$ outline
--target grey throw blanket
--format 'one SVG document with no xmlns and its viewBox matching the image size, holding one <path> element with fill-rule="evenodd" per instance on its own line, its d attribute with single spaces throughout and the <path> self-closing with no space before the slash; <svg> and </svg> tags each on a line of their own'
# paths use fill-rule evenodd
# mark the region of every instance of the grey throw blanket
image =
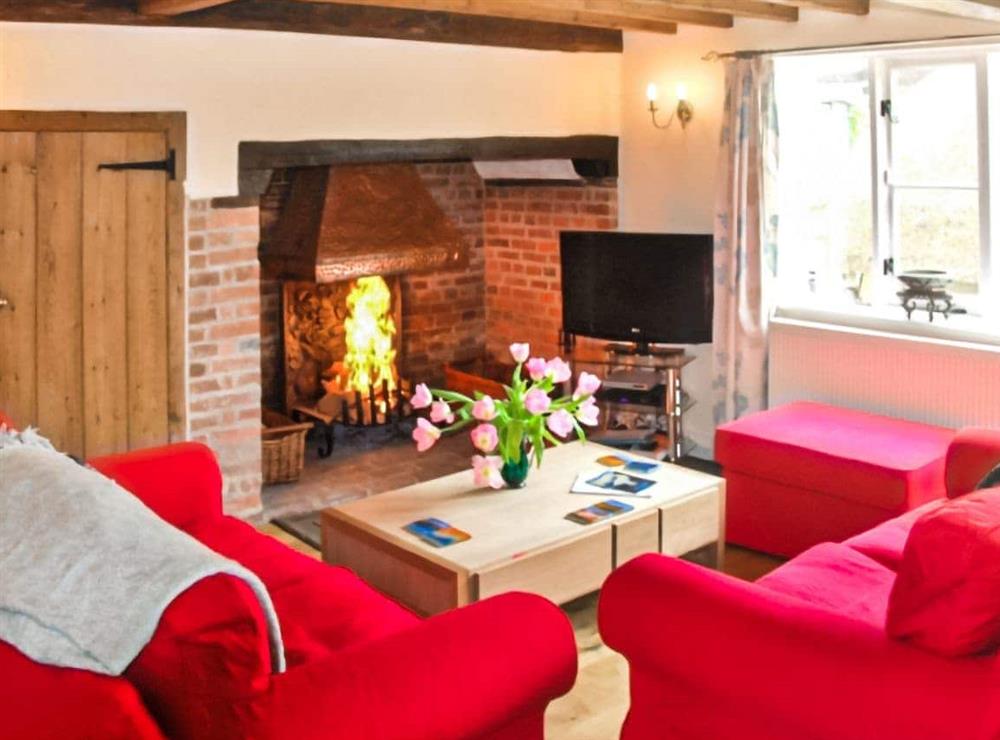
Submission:
<svg viewBox="0 0 1000 740">
<path fill-rule="evenodd" d="M 109 479 L 56 452 L 35 447 L 0 445 L 0 638 L 40 663 L 79 668 L 119 676 L 150 640 L 166 607 L 192 584 L 214 574 L 229 574 L 246 582 L 256 594 L 269 626 L 272 665 L 277 673 L 285 668 L 278 620 L 267 591 L 256 575 L 163 521 L 135 497 Z"/>
</svg>

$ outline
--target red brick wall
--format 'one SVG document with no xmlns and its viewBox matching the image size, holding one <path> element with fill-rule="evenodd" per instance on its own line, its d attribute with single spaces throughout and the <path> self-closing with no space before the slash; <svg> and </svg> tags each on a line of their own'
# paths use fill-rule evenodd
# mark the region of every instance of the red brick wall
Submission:
<svg viewBox="0 0 1000 740">
<path fill-rule="evenodd" d="M 549 356 L 558 354 L 561 323 L 561 276 L 559 260 L 559 233 L 563 230 L 608 230 L 617 228 L 617 187 L 614 181 L 575 186 L 490 186 L 485 189 L 484 211 L 485 231 L 487 350 L 494 356 L 506 359 L 508 345 L 514 342 L 530 342 L 534 354 Z"/>
<path fill-rule="evenodd" d="M 403 372 L 414 381 L 440 382 L 444 363 L 479 357 L 485 352 L 486 323 L 483 234 L 483 183 L 471 163 L 418 164 L 420 175 L 435 200 L 452 222 L 465 236 L 469 257 L 468 267 L 403 276 Z"/>
<path fill-rule="evenodd" d="M 282 304 L 282 286 L 280 281 L 263 279 L 260 284 L 261 314 L 261 341 L 262 403 L 271 409 L 282 410 L 285 404 L 282 337 L 283 327 Z M 270 238 L 288 194 L 291 181 L 288 169 L 278 169 L 273 172 L 267 191 L 260 198 L 259 220 L 260 224 L 260 245 L 264 244 Z"/>
<path fill-rule="evenodd" d="M 190 439 L 207 443 L 217 454 L 224 477 L 224 504 L 227 512 L 247 516 L 261 509 L 260 398 L 261 394 L 260 329 L 261 306 L 257 247 L 259 239 L 259 208 L 212 209 L 207 200 L 195 200 L 188 204 L 188 395 Z"/>
</svg>

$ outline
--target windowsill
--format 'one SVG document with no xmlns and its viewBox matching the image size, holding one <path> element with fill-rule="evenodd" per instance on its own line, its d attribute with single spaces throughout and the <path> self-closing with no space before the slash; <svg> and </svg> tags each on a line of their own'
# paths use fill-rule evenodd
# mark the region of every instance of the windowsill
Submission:
<svg viewBox="0 0 1000 740">
<path fill-rule="evenodd" d="M 937 317 L 933 323 L 914 315 L 914 319 L 908 320 L 903 316 L 894 319 L 889 310 L 867 309 L 860 307 L 856 310 L 819 309 L 799 306 L 778 306 L 773 313 L 773 319 L 808 323 L 869 333 L 915 338 L 919 339 L 993 347 L 1000 347 L 1000 330 L 992 323 L 983 318 L 969 315 L 957 315 L 947 318 Z"/>
</svg>

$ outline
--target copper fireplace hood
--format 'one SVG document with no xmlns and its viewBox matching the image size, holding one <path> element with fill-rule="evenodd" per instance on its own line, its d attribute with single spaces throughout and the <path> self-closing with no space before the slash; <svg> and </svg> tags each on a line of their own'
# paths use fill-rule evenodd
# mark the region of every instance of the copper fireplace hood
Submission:
<svg viewBox="0 0 1000 740">
<path fill-rule="evenodd" d="M 260 258 L 263 273 L 271 278 L 326 283 L 373 275 L 388 275 L 461 266 L 467 263 L 467 251 L 463 237 L 436 203 L 413 164 L 366 164 L 301 168 L 294 173 L 287 201 L 271 238 L 261 249 Z"/>
</svg>

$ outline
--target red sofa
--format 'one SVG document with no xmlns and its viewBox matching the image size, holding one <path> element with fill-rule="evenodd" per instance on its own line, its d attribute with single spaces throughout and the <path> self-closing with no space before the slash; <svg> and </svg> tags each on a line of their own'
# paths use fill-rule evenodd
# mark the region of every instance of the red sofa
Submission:
<svg viewBox="0 0 1000 740">
<path fill-rule="evenodd" d="M 187 443 L 93 460 L 91 464 L 138 496 L 162 518 L 257 573 L 268 587 L 282 626 L 288 671 L 272 675 L 265 624 L 257 602 L 245 583 L 222 575 L 203 580 L 181 595 L 165 612 L 153 639 L 120 678 L 36 664 L 5 643 L 0 643 L 1 707 L 0 735 L 6 738 L 212 738 L 323 738 L 520 740 L 543 737 L 543 714 L 548 702 L 570 690 L 576 675 L 576 650 L 571 627 L 562 611 L 540 597 L 512 593 L 423 620 L 378 593 L 347 570 L 330 567 L 298 553 L 243 522 L 222 514 L 220 470 L 210 449 Z"/>
<path fill-rule="evenodd" d="M 948 504 L 937 500 L 840 544 L 823 543 L 807 551 L 753 584 L 687 562 L 656 555 L 641 556 L 613 572 L 603 588 L 599 608 L 599 628 L 606 643 L 629 659 L 632 704 L 621 734 L 622 740 L 710 740 L 742 738 L 748 740 L 944 740 L 996 740 L 1000 735 L 1000 656 L 992 654 L 950 659 L 889 637 L 886 632 L 888 604 L 908 532 L 918 517 Z M 967 494 L 1000 459 L 1000 432 L 966 432 L 959 433 L 947 454 L 947 482 L 950 496 Z"/>
</svg>

